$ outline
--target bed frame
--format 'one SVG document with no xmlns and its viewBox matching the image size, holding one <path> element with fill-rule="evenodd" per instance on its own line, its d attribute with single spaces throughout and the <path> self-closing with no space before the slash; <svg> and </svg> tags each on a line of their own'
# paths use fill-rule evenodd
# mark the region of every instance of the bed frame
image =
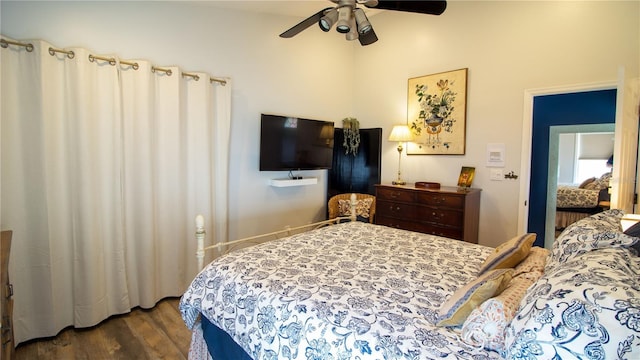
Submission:
<svg viewBox="0 0 640 360">
<path fill-rule="evenodd" d="M 289 236 L 293 234 L 315 229 L 330 225 L 336 224 L 345 221 L 356 221 L 357 216 L 356 211 L 357 201 L 355 193 L 352 193 L 350 199 L 350 208 L 351 206 L 350 216 L 346 217 L 338 217 L 314 223 L 293 227 L 286 227 L 285 229 L 277 231 L 226 242 L 219 243 L 205 247 L 204 244 L 205 233 L 204 226 L 204 219 L 203 215 L 197 215 L 195 220 L 196 226 L 195 236 L 197 241 L 196 257 L 198 262 L 198 271 L 202 270 L 204 266 L 204 261 L 205 251 L 215 249 L 220 249 L 227 246 L 227 250 L 223 253 L 227 253 L 233 250 L 233 246 L 245 243 L 249 243 L 254 245 L 261 242 L 277 239 L 283 236 Z"/>
</svg>

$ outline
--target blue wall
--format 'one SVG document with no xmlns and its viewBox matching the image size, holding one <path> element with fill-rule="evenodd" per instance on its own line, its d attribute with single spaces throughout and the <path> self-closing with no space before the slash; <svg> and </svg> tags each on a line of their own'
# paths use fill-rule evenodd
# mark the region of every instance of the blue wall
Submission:
<svg viewBox="0 0 640 360">
<path fill-rule="evenodd" d="M 607 90 L 540 96 L 534 97 L 533 111 L 531 173 L 529 200 L 528 231 L 538 234 L 534 245 L 544 247 L 548 169 L 549 147 L 549 126 L 565 125 L 615 123 L 616 89 Z"/>
</svg>

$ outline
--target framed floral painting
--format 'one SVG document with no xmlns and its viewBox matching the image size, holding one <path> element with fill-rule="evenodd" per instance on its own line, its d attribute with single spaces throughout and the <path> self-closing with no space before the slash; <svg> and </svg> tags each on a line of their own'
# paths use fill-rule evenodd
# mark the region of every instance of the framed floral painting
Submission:
<svg viewBox="0 0 640 360">
<path fill-rule="evenodd" d="M 414 142 L 407 143 L 407 155 L 434 154 L 448 154 L 461 155 L 465 154 L 466 128 L 466 110 L 467 68 L 408 79 L 408 116 L 407 123 L 415 138 Z"/>
</svg>

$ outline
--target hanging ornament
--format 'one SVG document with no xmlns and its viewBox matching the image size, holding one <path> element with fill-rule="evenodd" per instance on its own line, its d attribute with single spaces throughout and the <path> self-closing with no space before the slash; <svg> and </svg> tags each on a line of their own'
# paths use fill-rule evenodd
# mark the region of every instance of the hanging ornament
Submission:
<svg viewBox="0 0 640 360">
<path fill-rule="evenodd" d="M 359 125 L 359 121 L 355 118 L 344 118 L 342 121 L 344 136 L 343 146 L 345 149 L 345 154 L 352 153 L 355 157 L 357 154 L 360 142 Z"/>
</svg>

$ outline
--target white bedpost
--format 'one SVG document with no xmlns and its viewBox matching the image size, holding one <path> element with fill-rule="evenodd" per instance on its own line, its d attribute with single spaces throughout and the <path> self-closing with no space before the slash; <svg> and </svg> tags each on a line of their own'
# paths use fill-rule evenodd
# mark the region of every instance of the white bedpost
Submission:
<svg viewBox="0 0 640 360">
<path fill-rule="evenodd" d="M 356 194 L 354 193 L 352 193 L 350 199 L 351 212 L 350 213 L 350 220 L 352 221 L 356 221 L 357 217 L 356 211 L 357 205 L 357 201 Z"/>
<path fill-rule="evenodd" d="M 204 239 L 205 235 L 204 224 L 204 217 L 200 214 L 195 217 L 196 231 L 195 235 L 197 240 L 197 248 L 196 255 L 198 263 L 198 271 L 202 270 L 204 263 Z"/>
</svg>

